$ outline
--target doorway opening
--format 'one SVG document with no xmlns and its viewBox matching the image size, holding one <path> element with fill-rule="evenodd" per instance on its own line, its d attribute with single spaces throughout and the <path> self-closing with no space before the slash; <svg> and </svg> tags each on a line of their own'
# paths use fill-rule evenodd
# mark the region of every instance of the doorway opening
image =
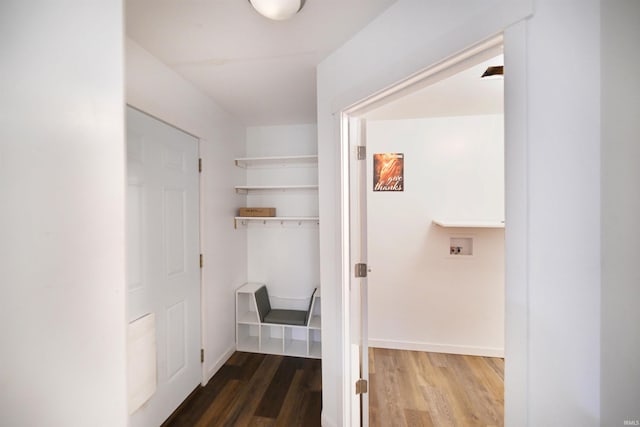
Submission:
<svg viewBox="0 0 640 427">
<path fill-rule="evenodd" d="M 498 36 L 422 72 L 343 111 L 343 166 L 348 168 L 350 240 L 347 265 L 366 264 L 364 275 L 349 274 L 350 286 L 345 295 L 349 322 L 348 335 L 345 339 L 345 366 L 351 366 L 350 384 L 369 379 L 369 338 L 373 347 L 497 357 L 504 357 L 504 211 L 504 134 L 502 80 L 481 81 L 480 77 L 487 67 L 502 65 L 502 36 Z M 375 154 L 394 158 L 395 165 L 401 158 L 401 166 L 393 180 L 403 185 L 374 186 Z M 369 425 L 369 403 L 376 399 L 370 386 L 369 393 L 358 394 L 351 402 L 351 422 Z M 492 413 L 493 421 L 504 422 L 501 404 L 499 414 Z M 503 402 L 501 386 L 496 399 Z M 366 150 L 364 161 L 355 159 Z"/>
</svg>

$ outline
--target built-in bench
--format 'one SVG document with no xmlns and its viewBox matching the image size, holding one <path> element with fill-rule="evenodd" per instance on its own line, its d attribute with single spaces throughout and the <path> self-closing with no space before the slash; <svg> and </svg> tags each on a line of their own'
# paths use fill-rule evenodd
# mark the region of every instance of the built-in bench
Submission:
<svg viewBox="0 0 640 427">
<path fill-rule="evenodd" d="M 258 283 L 247 283 L 236 290 L 236 342 L 238 351 L 247 351 L 317 358 L 321 357 L 320 330 L 321 326 L 320 309 L 320 292 L 318 288 L 314 289 L 309 301 L 307 310 L 291 309 L 276 309 L 272 308 L 266 285 Z"/>
</svg>

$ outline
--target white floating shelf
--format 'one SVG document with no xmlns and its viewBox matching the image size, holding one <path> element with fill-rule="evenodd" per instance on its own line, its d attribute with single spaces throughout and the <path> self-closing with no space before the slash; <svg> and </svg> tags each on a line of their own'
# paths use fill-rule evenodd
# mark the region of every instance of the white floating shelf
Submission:
<svg viewBox="0 0 640 427">
<path fill-rule="evenodd" d="M 234 217 L 234 228 L 237 228 L 238 224 L 245 225 L 250 222 L 261 222 L 265 224 L 268 222 L 280 222 L 281 224 L 293 222 L 298 222 L 299 224 L 311 222 L 319 223 L 319 217 Z"/>
<path fill-rule="evenodd" d="M 236 193 L 241 194 L 246 194 L 250 192 L 269 191 L 280 191 L 305 190 L 317 190 L 319 185 L 287 185 L 285 186 L 235 186 Z"/>
<path fill-rule="evenodd" d="M 504 228 L 504 221 L 486 221 L 466 220 L 462 221 L 456 220 L 435 220 L 431 221 L 436 225 L 446 228 Z"/>
<path fill-rule="evenodd" d="M 292 166 L 310 166 L 317 165 L 318 161 L 318 155 L 303 155 L 301 156 L 288 156 L 266 157 L 257 157 L 235 158 L 235 165 L 242 168 L 263 167 Z"/>
</svg>

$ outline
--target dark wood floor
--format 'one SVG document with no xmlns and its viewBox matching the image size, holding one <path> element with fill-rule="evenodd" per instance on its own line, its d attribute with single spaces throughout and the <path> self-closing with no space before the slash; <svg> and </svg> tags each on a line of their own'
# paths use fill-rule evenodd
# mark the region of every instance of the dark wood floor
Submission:
<svg viewBox="0 0 640 427">
<path fill-rule="evenodd" d="M 504 394 L 503 389 L 504 359 L 483 357 L 384 349 L 374 348 L 369 351 L 370 381 L 370 426 L 406 426 L 410 427 L 427 426 L 461 426 L 465 427 L 486 426 L 504 426 Z"/>
<path fill-rule="evenodd" d="M 162 427 L 227 426 L 303 426 L 308 427 L 320 426 L 321 408 L 321 360 L 236 352 L 214 376 L 205 387 L 200 388 L 164 423 Z"/>
<path fill-rule="evenodd" d="M 370 425 L 374 427 L 465 426 L 503 426 L 503 359 L 373 348 L 369 351 L 370 371 Z M 260 426 L 309 427 L 320 426 L 321 402 L 321 364 L 319 360 L 236 352 L 204 388 L 199 388 L 162 427 L 225 426 Z"/>
</svg>

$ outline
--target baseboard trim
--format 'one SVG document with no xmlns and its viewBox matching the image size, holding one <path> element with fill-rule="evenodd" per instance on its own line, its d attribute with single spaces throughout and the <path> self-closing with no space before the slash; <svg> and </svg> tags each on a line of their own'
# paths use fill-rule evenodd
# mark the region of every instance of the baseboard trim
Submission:
<svg viewBox="0 0 640 427">
<path fill-rule="evenodd" d="M 337 427 L 337 424 L 325 417 L 325 415 L 324 411 L 321 411 L 321 426 L 324 427 Z"/>
<path fill-rule="evenodd" d="M 214 363 L 214 364 L 207 369 L 207 381 L 201 385 L 205 386 L 208 382 L 226 362 L 233 354 L 236 350 L 235 343 L 225 351 Z"/>
<path fill-rule="evenodd" d="M 369 339 L 368 342 L 369 347 L 392 349 L 406 350 L 430 352 L 454 354 L 504 358 L 504 348 L 497 348 L 455 345 L 417 342 Z"/>
</svg>

